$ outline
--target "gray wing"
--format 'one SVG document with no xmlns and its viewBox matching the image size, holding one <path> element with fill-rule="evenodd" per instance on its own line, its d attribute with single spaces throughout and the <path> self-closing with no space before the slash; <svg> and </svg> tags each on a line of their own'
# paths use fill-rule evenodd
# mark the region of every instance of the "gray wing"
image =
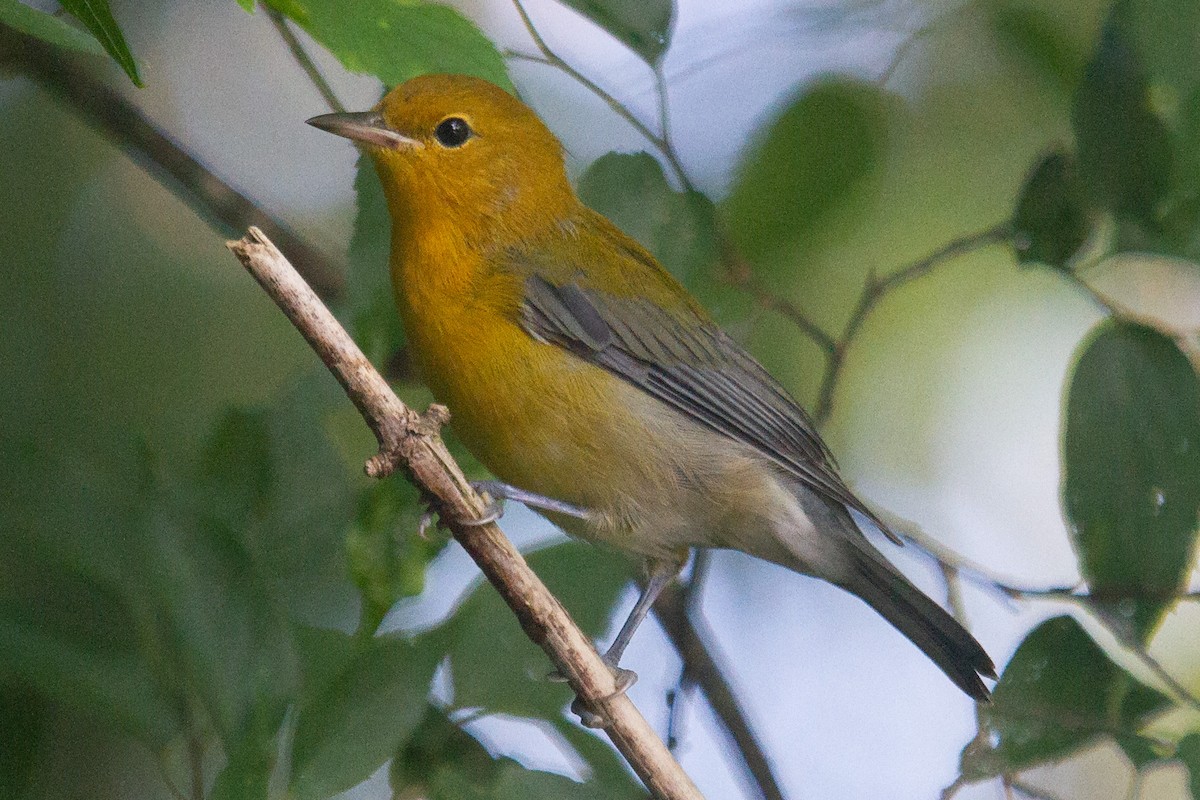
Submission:
<svg viewBox="0 0 1200 800">
<path fill-rule="evenodd" d="M 809 417 L 766 370 L 716 325 L 694 313 L 684 326 L 679 317 L 642 298 L 616 296 L 570 283 L 555 285 L 538 275 L 527 276 L 520 324 L 534 338 L 562 347 L 582 359 L 603 368 L 714 431 L 753 446 L 802 483 L 827 498 L 867 515 L 888 537 L 899 540 L 855 497 L 837 474 L 832 457 Z"/>
</svg>

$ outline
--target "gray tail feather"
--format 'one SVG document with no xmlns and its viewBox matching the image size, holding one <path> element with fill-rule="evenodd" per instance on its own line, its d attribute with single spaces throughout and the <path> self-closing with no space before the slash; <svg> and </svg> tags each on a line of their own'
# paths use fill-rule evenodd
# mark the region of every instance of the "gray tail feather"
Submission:
<svg viewBox="0 0 1200 800">
<path fill-rule="evenodd" d="M 851 546 L 855 570 L 855 578 L 842 584 L 844 588 L 861 598 L 918 647 L 960 688 L 977 702 L 990 702 L 990 693 L 980 677 L 996 678 L 993 661 L 971 634 L 947 612 L 924 594 L 872 549 L 870 544 L 864 540 Z"/>
</svg>

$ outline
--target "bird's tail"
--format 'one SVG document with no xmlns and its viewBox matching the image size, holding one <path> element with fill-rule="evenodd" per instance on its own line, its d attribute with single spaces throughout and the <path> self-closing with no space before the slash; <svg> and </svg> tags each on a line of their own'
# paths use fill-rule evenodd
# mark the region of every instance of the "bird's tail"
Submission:
<svg viewBox="0 0 1200 800">
<path fill-rule="evenodd" d="M 918 647 L 959 687 L 977 702 L 989 702 L 990 694 L 980 677 L 996 678 L 996 672 L 992 660 L 971 634 L 955 619 L 905 578 L 864 540 L 852 542 L 850 549 L 854 576 L 840 584 L 846 589 L 861 598 Z"/>
</svg>

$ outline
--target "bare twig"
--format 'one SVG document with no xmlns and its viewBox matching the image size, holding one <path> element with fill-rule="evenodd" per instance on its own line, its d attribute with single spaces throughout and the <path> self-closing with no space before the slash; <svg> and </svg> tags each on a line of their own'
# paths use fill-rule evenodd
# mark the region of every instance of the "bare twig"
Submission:
<svg viewBox="0 0 1200 800">
<path fill-rule="evenodd" d="M 550 66 L 560 70 L 605 102 L 611 110 L 628 123 L 644 138 L 661 153 L 685 191 L 694 191 L 694 186 L 670 144 L 667 130 L 658 134 L 631 112 L 627 106 L 567 62 L 548 46 L 529 16 L 521 0 L 512 0 L 527 31 L 541 54 L 541 58 L 515 52 L 507 52 L 509 56 Z M 660 104 L 660 114 L 665 117 L 665 113 Z"/>
<path fill-rule="evenodd" d="M 88 123 L 101 130 L 203 217 L 215 224 L 222 235 L 229 235 L 255 225 L 266 232 L 294 255 L 298 267 L 316 291 L 327 300 L 337 299 L 343 291 L 342 269 L 323 253 L 310 245 L 284 225 L 271 217 L 252 201 L 225 182 L 155 125 L 137 107 L 96 77 L 94 65 L 50 45 L 0 25 L 0 50 L 27 75 L 55 95 L 61 98 Z"/>
<path fill-rule="evenodd" d="M 978 232 L 955 239 L 928 255 L 881 279 L 872 274 L 867 277 L 857 303 L 840 338 L 836 340 L 827 363 L 813 417 L 818 424 L 825 423 L 831 412 L 834 393 L 844 365 L 847 352 L 860 332 L 867 318 L 881 300 L 895 290 L 927 274 L 938 265 L 957 257 L 989 245 L 1004 242 L 1011 237 L 1011 224 L 1006 221 Z"/>
<path fill-rule="evenodd" d="M 260 230 L 252 228 L 242 240 L 228 243 L 230 248 L 303 335 L 343 387 L 376 436 L 380 450 L 366 462 L 366 472 L 373 477 L 383 477 L 397 470 L 403 471 L 437 507 L 449 529 L 515 613 L 527 635 L 546 652 L 584 703 L 605 721 L 605 732 L 656 798 L 664 800 L 698 800 L 702 796 L 628 697 L 617 689 L 613 674 L 600 658 L 592 644 L 490 518 L 487 507 L 465 477 L 438 436 L 438 429 L 449 417 L 443 406 L 433 406 L 422 416 L 403 404 L 301 277 Z"/>
</svg>

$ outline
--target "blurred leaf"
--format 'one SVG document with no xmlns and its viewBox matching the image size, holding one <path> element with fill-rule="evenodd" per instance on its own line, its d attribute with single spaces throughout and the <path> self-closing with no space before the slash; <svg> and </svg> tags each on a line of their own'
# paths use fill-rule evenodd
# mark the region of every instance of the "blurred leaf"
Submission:
<svg viewBox="0 0 1200 800">
<path fill-rule="evenodd" d="M 267 800 L 270 793 L 270 782 L 276 759 L 273 738 L 262 742 L 254 737 L 246 737 L 226 748 L 226 764 L 217 775 L 207 800 Z"/>
<path fill-rule="evenodd" d="M 1123 0 L 1115 4 L 1105 25 L 1101 40 L 1076 94 L 1072 116 L 1082 171 L 1100 200 L 1117 212 L 1119 225 L 1118 247 L 1123 250 L 1145 250 L 1200 259 L 1200 72 L 1191 56 L 1200 40 L 1200 11 L 1192 0 Z"/>
<path fill-rule="evenodd" d="M 389 267 L 391 222 L 377 174 L 370 157 L 364 154 L 358 160 L 355 182 L 357 209 L 350 248 L 347 281 L 350 327 L 355 340 L 373 364 L 380 368 L 404 345 L 405 338 L 394 300 Z"/>
<path fill-rule="evenodd" d="M 1169 133 L 1151 108 L 1147 77 L 1137 55 L 1127 38 L 1111 21 L 1105 28 L 1099 46 L 1076 93 L 1073 118 L 1081 167 L 1100 198 L 1117 212 L 1148 226 L 1154 226 L 1158 209 L 1170 188 L 1173 156 Z"/>
<path fill-rule="evenodd" d="M 18 683 L 0 684 L 0 798 L 20 798 L 26 796 L 26 789 L 37 765 L 36 754 L 44 739 L 43 715 L 47 709 L 44 699 L 28 688 Z"/>
<path fill-rule="evenodd" d="M 230 409 L 218 423 L 202 454 L 199 470 L 199 483 L 209 491 L 207 510 L 219 509 L 231 524 L 245 524 L 251 519 L 267 512 L 265 505 L 275 479 L 270 449 L 270 415 L 263 409 Z"/>
<path fill-rule="evenodd" d="M 1200 798 L 1200 733 L 1191 733 L 1181 739 L 1177 746 L 1176 757 L 1182 762 L 1189 772 L 1189 784 L 1193 800 Z"/>
<path fill-rule="evenodd" d="M 649 250 L 719 320 L 744 317 L 752 301 L 748 294 L 734 286 L 721 271 L 715 210 L 710 200 L 698 191 L 676 191 L 671 188 L 658 161 L 646 153 L 629 154 L 609 153 L 594 162 L 578 181 L 578 193 L 583 202 L 606 217 Z"/>
<path fill-rule="evenodd" d="M 841 205 L 861 180 L 877 169 L 885 154 L 888 117 L 884 93 L 872 84 L 848 81 L 828 81 L 810 87 L 766 129 L 766 134 L 746 152 L 730 195 L 721 206 L 738 249 L 759 269 L 770 257 L 807 239 L 820 227 L 826 216 Z"/>
<path fill-rule="evenodd" d="M 227 413 L 211 436 L 187 484 L 194 514 L 235 531 L 257 568 L 283 603 L 290 617 L 312 624 L 333 624 L 355 612 L 353 587 L 347 579 L 344 545 L 346 533 L 354 514 L 354 498 L 348 468 L 324 431 L 328 411 L 345 400 L 335 380 L 323 369 L 315 369 L 284 391 L 270 408 L 238 409 Z"/>
<path fill-rule="evenodd" d="M 546 655 L 525 636 L 512 612 L 489 584 L 481 583 L 451 619 L 429 637 L 429 643 L 450 655 L 454 687 L 454 704 L 460 707 L 481 707 L 493 712 L 553 719 L 558 716 L 569 697 L 569 690 L 544 678 L 554 668 Z M 534 552 L 527 557 L 528 563 L 564 605 L 584 631 L 597 635 L 611 616 L 616 598 L 629 579 L 628 562 L 615 553 L 570 541 Z"/>
<path fill-rule="evenodd" d="M 1161 761 L 1163 757 L 1160 752 L 1161 746 L 1156 740 L 1136 734 L 1125 734 L 1114 737 L 1117 744 L 1136 769 L 1140 771 L 1151 764 Z"/>
<path fill-rule="evenodd" d="M 657 160 L 645 152 L 633 154 L 608 153 L 594 162 L 578 181 L 578 193 L 583 202 L 605 216 L 649 250 L 669 271 L 682 281 L 687 281 L 698 272 L 709 269 L 717 257 L 714 210 L 710 201 L 698 192 L 677 192 L 670 187 Z"/>
<path fill-rule="evenodd" d="M 1084 244 L 1092 227 L 1085 190 L 1079 176 L 1073 155 L 1056 151 L 1045 156 L 1033 170 L 1022 188 L 1014 217 L 1014 239 L 1020 263 L 1038 262 L 1062 269 Z"/>
<path fill-rule="evenodd" d="M 989 22 L 1000 45 L 1018 57 L 1060 89 L 1071 91 L 1078 85 L 1087 57 L 1067 34 L 1062 25 L 1043 9 L 1026 5 L 1015 5 L 1001 0 L 989 4 L 986 10 Z"/>
<path fill-rule="evenodd" d="M 159 492 L 147 451 L 139 446 L 112 447 L 92 456 L 63 457 L 0 435 L 0 462 L 22 478 L 5 486 L 2 496 L 7 523 L 0 532 L 0 684 L 19 683 L 45 697 L 116 727 L 153 748 L 161 748 L 183 728 L 182 680 L 162 658 L 164 642 L 156 611 L 157 595 L 147 587 L 146 564 L 153 547 L 150 508 Z"/>
<path fill-rule="evenodd" d="M 66 578 L 41 564 L 35 569 L 45 594 L 24 608 L 12 608 L 7 597 L 0 597 L 0 680 L 22 682 L 37 691 L 40 695 L 115 726 L 154 749 L 161 748 L 182 730 L 183 718 L 175 699 L 163 686 L 140 650 L 132 617 L 112 598 L 86 583 L 69 584 Z M 72 621 L 64 592 L 69 586 L 73 591 L 72 601 L 85 611 Z"/>
<path fill-rule="evenodd" d="M 488 80 L 509 91 L 513 90 L 503 59 L 495 47 L 474 24 L 455 9 L 434 3 L 402 2 L 395 0 L 360 0 L 352 4 L 329 0 L 272 0 L 271 5 L 307 29 L 314 38 L 333 53 L 351 71 L 376 75 L 386 86 L 396 86 L 415 76 L 427 73 L 468 74 Z"/>
<path fill-rule="evenodd" d="M 254 13 L 255 7 L 255 0 L 237 0 L 238 4 L 248 13 Z"/>
<path fill-rule="evenodd" d="M 591 780 L 582 784 L 561 775 L 526 769 L 511 759 L 503 757 L 495 758 L 473 737 L 453 723 L 441 709 L 431 708 L 409 744 L 397 751 L 391 767 L 390 780 L 395 797 L 421 797 L 427 800 L 565 800 L 629 800 L 645 796 L 645 792 L 627 778 L 624 787 L 616 788 Z"/>
<path fill-rule="evenodd" d="M 107 0 L 60 0 L 63 8 L 86 26 L 109 54 L 122 68 L 136 86 L 143 86 L 136 63 L 120 29 L 112 15 Z"/>
<path fill-rule="evenodd" d="M 565 4 L 579 11 L 623 43 L 651 65 L 655 65 L 670 45 L 675 8 L 673 0 L 560 0 Z"/>
<path fill-rule="evenodd" d="M 1068 755 L 1102 736 L 1133 736 L 1149 715 L 1171 705 L 1169 698 L 1138 682 L 1113 663 L 1072 618 L 1063 616 L 1043 622 L 1026 637 L 1004 670 L 994 690 L 992 704 L 979 707 L 981 719 L 989 734 L 969 744 L 962 754 L 962 774 L 970 780 L 979 780 L 1000 774 L 1009 774 Z"/>
<path fill-rule="evenodd" d="M 1183 585 L 1192 563 L 1200 501 L 1200 380 L 1172 340 L 1151 329 L 1125 322 L 1110 321 L 1102 323 L 1082 348 L 1070 380 L 1064 424 L 1064 504 L 1083 573 L 1092 594 L 1107 612 L 1144 640 L 1151 633 Z"/>
<path fill-rule="evenodd" d="M 105 51 L 96 38 L 92 37 L 53 14 L 32 8 L 19 0 L 0 0 L 0 23 L 54 45 L 84 52 L 95 55 L 102 55 Z"/>
<path fill-rule="evenodd" d="M 1200 264 L 1179 258 L 1142 252 L 1118 253 L 1088 267 L 1087 282 L 1094 290 L 1107 297 L 1119 299 L 1123 319 L 1147 325 L 1177 339 L 1183 339 L 1200 331 Z"/>
<path fill-rule="evenodd" d="M 292 748 L 292 791 L 298 798 L 322 798 L 357 785 L 379 768 L 407 739 L 425 715 L 430 682 L 440 657 L 434 648 L 416 646 L 413 642 L 392 635 L 357 641 L 346 635 L 332 650 L 350 655 L 339 657 L 341 668 L 321 683 L 305 686 Z M 328 645 L 335 641 L 333 634 L 326 635 Z"/>
<path fill-rule="evenodd" d="M 250 763 L 268 759 L 273 751 L 276 732 L 299 686 L 298 662 L 282 608 L 235 532 L 214 519 L 196 524 L 169 511 L 157 516 L 159 547 L 150 568 L 161 601 L 173 655 L 189 686 L 199 695 L 232 760 L 234 752 Z"/>
<path fill-rule="evenodd" d="M 361 495 L 359 514 L 347 537 L 347 552 L 351 574 L 363 600 L 361 630 L 373 633 L 387 612 L 400 598 L 419 595 L 424 589 L 426 569 L 435 556 L 443 550 L 450 537 L 434 525 L 421 537 L 418 525 L 424 509 L 418 490 L 402 477 L 398 477 L 379 481 Z"/>
</svg>

